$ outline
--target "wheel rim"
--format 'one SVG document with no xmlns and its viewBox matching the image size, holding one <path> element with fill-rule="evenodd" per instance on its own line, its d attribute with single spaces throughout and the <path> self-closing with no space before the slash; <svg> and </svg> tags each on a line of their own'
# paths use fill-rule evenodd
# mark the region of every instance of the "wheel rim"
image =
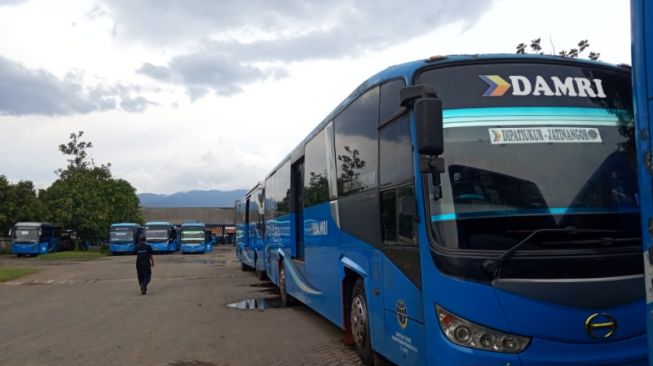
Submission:
<svg viewBox="0 0 653 366">
<path fill-rule="evenodd" d="M 355 342 L 357 346 L 362 347 L 366 340 L 367 324 L 367 317 L 365 304 L 362 296 L 358 295 L 354 299 L 352 303 L 351 318 L 351 328 L 353 337 Z"/>
</svg>

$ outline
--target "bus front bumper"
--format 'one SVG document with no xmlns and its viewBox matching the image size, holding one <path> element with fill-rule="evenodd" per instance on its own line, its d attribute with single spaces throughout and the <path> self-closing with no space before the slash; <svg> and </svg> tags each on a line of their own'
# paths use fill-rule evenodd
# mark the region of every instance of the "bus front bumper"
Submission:
<svg viewBox="0 0 653 366">
<path fill-rule="evenodd" d="M 647 347 L 647 336 L 643 335 L 615 342 L 600 342 L 592 344 L 579 344 L 559 342 L 545 339 L 533 338 L 527 348 L 519 354 L 511 354 L 485 351 L 459 346 L 449 341 L 438 329 L 439 337 L 434 337 L 436 344 L 430 345 L 427 365 L 438 364 L 468 366 L 519 366 L 574 366 L 581 365 L 604 366 L 648 366 Z"/>
<path fill-rule="evenodd" d="M 151 247 L 154 252 L 165 252 L 172 251 L 171 245 L 167 242 L 155 242 L 153 243 L 151 242 L 146 243 Z"/>
<path fill-rule="evenodd" d="M 131 253 L 135 252 L 135 247 L 133 243 L 129 243 L 127 244 L 110 244 L 109 248 L 111 252 L 116 253 Z"/>
<path fill-rule="evenodd" d="M 181 247 L 181 252 L 184 253 L 202 253 L 206 252 L 207 246 L 204 242 L 200 244 L 182 244 Z"/>
<path fill-rule="evenodd" d="M 20 244 L 15 243 L 11 244 L 11 253 L 18 254 L 43 254 L 47 253 L 48 249 L 47 243 L 40 243 Z"/>
</svg>

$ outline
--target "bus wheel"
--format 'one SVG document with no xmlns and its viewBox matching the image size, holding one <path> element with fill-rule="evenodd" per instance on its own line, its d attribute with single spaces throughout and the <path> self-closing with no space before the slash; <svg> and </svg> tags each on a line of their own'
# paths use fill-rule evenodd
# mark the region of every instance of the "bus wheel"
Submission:
<svg viewBox="0 0 653 366">
<path fill-rule="evenodd" d="M 364 365 L 373 365 L 373 356 L 370 338 L 368 311 L 363 280 L 360 277 L 356 282 L 353 289 L 350 309 L 350 320 L 351 330 L 356 350 L 360 357 Z"/>
<path fill-rule="evenodd" d="M 245 263 L 241 262 L 241 271 L 248 271 L 249 268 Z"/>
<path fill-rule="evenodd" d="M 289 296 L 287 292 L 286 281 L 285 267 L 283 262 L 282 260 L 279 270 L 279 286 L 281 302 L 281 306 L 284 307 L 288 306 L 288 300 Z"/>
<path fill-rule="evenodd" d="M 262 281 L 266 279 L 266 272 L 258 268 L 258 264 L 259 263 L 255 262 L 255 272 L 258 279 Z"/>
</svg>

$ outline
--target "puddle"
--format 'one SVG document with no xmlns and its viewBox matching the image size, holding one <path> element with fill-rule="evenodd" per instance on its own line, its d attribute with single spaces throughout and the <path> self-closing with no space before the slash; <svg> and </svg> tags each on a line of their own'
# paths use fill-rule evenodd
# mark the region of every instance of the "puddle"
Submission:
<svg viewBox="0 0 653 366">
<path fill-rule="evenodd" d="M 225 306 L 232 308 L 244 310 L 262 310 L 281 307 L 281 300 L 277 297 L 261 297 L 257 298 L 253 298 L 242 300 L 238 302 L 228 304 Z"/>
</svg>

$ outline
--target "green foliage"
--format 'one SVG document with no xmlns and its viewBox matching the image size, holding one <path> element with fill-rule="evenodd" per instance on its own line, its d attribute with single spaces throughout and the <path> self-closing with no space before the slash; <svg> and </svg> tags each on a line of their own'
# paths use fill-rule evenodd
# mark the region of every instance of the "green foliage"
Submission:
<svg viewBox="0 0 653 366">
<path fill-rule="evenodd" d="M 110 223 L 122 221 L 143 223 L 143 219 L 138 206 L 139 202 L 134 188 L 125 180 L 113 178 L 110 171 L 110 164 L 98 166 L 89 157 L 87 149 L 93 146 L 90 142 L 81 141 L 82 131 L 77 134 L 70 134 L 70 143 L 60 145 L 59 149 L 63 154 L 71 156 L 67 168 L 56 171 L 59 177 L 41 196 L 53 221 L 63 227 L 76 231 L 79 238 L 84 241 L 99 242 L 106 240 Z"/>
<path fill-rule="evenodd" d="M 20 221 L 40 221 L 46 219 L 46 212 L 45 207 L 37 195 L 36 191 L 32 182 L 28 181 L 21 181 L 15 184 L 9 183 L 5 176 L 0 175 L 0 202 L 3 202 L 0 206 L 0 237 L 7 234 L 13 223 Z"/>
<path fill-rule="evenodd" d="M 26 221 L 48 221 L 64 228 L 76 231 L 80 240 L 98 243 L 106 240 L 110 224 L 114 222 L 143 222 L 135 189 L 125 180 L 112 178 L 109 164 L 96 166 L 88 151 L 93 146 L 91 142 L 82 141 L 83 131 L 71 134 L 69 143 L 59 145 L 59 151 L 69 157 L 67 167 L 56 171 L 58 178 L 50 187 L 37 193 L 31 181 L 21 181 L 15 184 L 9 183 L 5 176 L 0 176 L 0 237 L 6 234 L 15 222 Z"/>
<path fill-rule="evenodd" d="M 588 40 L 581 40 L 577 45 L 577 47 L 566 50 L 559 51 L 557 55 L 562 57 L 575 58 L 579 57 L 590 45 Z M 525 43 L 521 43 L 516 46 L 516 54 L 524 54 L 528 53 L 526 48 L 530 47 L 531 51 L 535 54 L 545 54 L 542 50 L 541 43 L 541 38 L 538 38 L 531 41 L 528 45 Z M 600 53 L 596 52 L 590 51 L 587 57 L 592 60 L 598 60 L 600 57 Z M 555 49 L 551 54 L 556 54 Z"/>
<path fill-rule="evenodd" d="M 24 276 L 30 274 L 35 273 L 37 270 L 33 268 L 27 268 L 5 267 L 0 267 L 0 283 L 4 282 Z"/>
</svg>

